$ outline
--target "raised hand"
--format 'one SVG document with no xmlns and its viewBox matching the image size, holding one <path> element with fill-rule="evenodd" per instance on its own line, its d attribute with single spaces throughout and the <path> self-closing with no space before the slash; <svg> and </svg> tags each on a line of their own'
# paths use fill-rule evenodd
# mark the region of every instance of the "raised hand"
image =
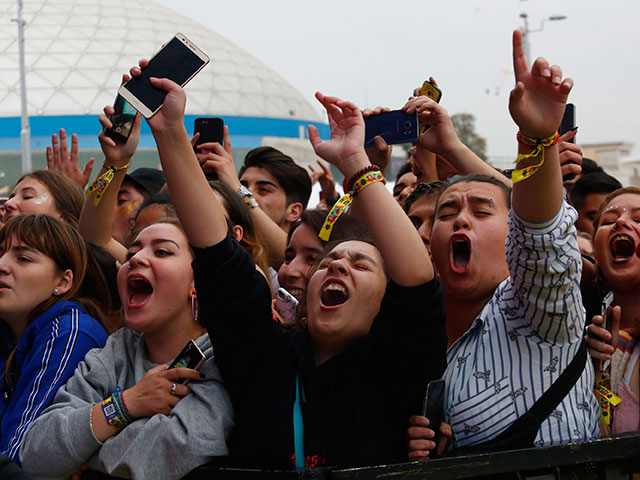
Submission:
<svg viewBox="0 0 640 480">
<path fill-rule="evenodd" d="M 610 305 L 607 309 L 607 317 L 610 330 L 604 329 L 604 317 L 600 315 L 593 316 L 592 322 L 587 328 L 588 334 L 585 338 L 587 343 L 589 352 L 592 358 L 602 360 L 610 360 L 612 355 L 617 347 L 618 339 L 618 333 L 621 316 L 621 306 L 610 307 Z"/>
<path fill-rule="evenodd" d="M 115 141 L 104 133 L 104 128 L 112 128 L 112 123 L 108 118 L 115 113 L 113 106 L 108 105 L 104 107 L 104 113 L 99 116 L 99 121 L 103 128 L 98 137 L 102 149 L 108 164 L 115 167 L 126 165 L 134 155 L 140 138 L 141 114 L 137 113 L 129 136 L 126 143 L 120 143 Z"/>
<path fill-rule="evenodd" d="M 150 118 L 147 119 L 147 122 L 154 132 L 159 132 L 182 126 L 180 127 L 184 128 L 183 120 L 186 103 L 186 96 L 184 90 L 174 82 L 166 78 L 160 79 L 151 76 L 150 82 L 153 87 L 163 90 L 167 92 L 161 109 Z M 131 68 L 130 73 L 132 77 L 139 77 L 149 62 L 146 58 L 139 61 L 139 66 Z"/>
<path fill-rule="evenodd" d="M 322 141 L 317 129 L 313 126 L 309 125 L 309 134 L 311 143 L 317 155 L 336 166 L 348 178 L 362 168 L 370 163 L 364 151 L 364 139 L 365 129 L 363 117 L 359 108 L 351 102 L 341 100 L 335 97 L 329 97 L 317 92 L 316 97 L 323 105 L 327 111 L 331 133 L 331 138 L 327 141 Z"/>
<path fill-rule="evenodd" d="M 559 154 L 563 180 L 563 185 L 568 190 L 578 179 L 582 171 L 582 162 L 583 156 L 581 148 L 578 144 L 572 143 L 569 141 L 577 135 L 577 130 L 573 129 L 560 136 L 558 143 Z M 574 174 L 569 178 L 566 176 Z M 564 180 L 565 176 L 568 180 Z"/>
<path fill-rule="evenodd" d="M 173 384 L 179 379 L 202 380 L 200 374 L 195 370 L 187 368 L 180 368 L 168 369 L 168 365 L 159 365 L 146 372 L 143 378 L 135 385 L 122 393 L 123 397 L 132 417 L 136 418 L 153 416 L 158 413 L 168 415 L 179 400 L 190 393 L 189 387 L 180 383 L 176 383 L 175 392 L 171 393 Z"/>
<path fill-rule="evenodd" d="M 417 143 L 424 148 L 432 152 L 446 157 L 448 155 L 455 150 L 464 147 L 458 137 L 452 122 L 446 109 L 426 96 L 411 97 L 403 107 L 403 110 L 410 114 L 416 112 L 419 114 L 420 123 L 430 127 L 420 135 Z"/>
<path fill-rule="evenodd" d="M 84 190 L 90 179 L 95 159 L 91 158 L 86 164 L 83 170 L 80 170 L 79 163 L 79 159 L 78 136 L 74 133 L 71 137 L 71 150 L 69 153 L 66 131 L 63 129 L 59 129 L 59 137 L 55 134 L 52 135 L 52 145 L 46 147 L 46 152 L 47 170 L 56 171 L 65 175 L 77 184 Z"/>
<path fill-rule="evenodd" d="M 313 166 L 309 164 L 309 168 L 311 171 L 311 178 L 312 184 L 319 182 L 326 199 L 334 199 L 336 196 L 335 181 L 329 168 L 324 164 L 318 160 L 317 162 L 321 170 L 315 170 Z"/>
<path fill-rule="evenodd" d="M 556 132 L 561 122 L 564 113 L 567 97 L 573 86 L 573 82 L 569 77 L 563 80 L 561 68 L 556 65 L 550 66 L 547 60 L 540 57 L 536 59 L 530 71 L 527 65 L 522 44 L 522 33 L 517 29 L 513 34 L 513 61 L 516 84 L 510 95 L 509 108 L 512 118 L 519 127 L 522 134 L 532 139 L 541 139 L 548 138 Z"/>
<path fill-rule="evenodd" d="M 209 142 L 198 145 L 196 155 L 202 168 L 205 173 L 216 173 L 219 181 L 225 184 L 234 191 L 237 191 L 241 185 L 237 175 L 233 158 L 228 126 L 225 125 L 223 129 L 223 139 L 224 147 L 217 142 Z M 194 145 L 199 137 L 199 132 L 192 138 L 192 145 Z"/>
</svg>

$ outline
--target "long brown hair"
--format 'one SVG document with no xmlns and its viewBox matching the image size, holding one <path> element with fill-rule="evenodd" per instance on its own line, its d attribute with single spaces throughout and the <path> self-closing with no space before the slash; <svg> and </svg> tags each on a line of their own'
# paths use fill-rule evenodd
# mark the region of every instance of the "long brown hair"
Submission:
<svg viewBox="0 0 640 480">
<path fill-rule="evenodd" d="M 71 270 L 73 277 L 71 289 L 60 295 L 52 295 L 38 305 L 29 313 L 27 320 L 29 325 L 40 315 L 60 301 L 73 299 L 85 308 L 88 313 L 103 325 L 103 316 L 92 300 L 84 298 L 76 298 L 80 290 L 85 273 L 87 262 L 87 252 L 85 242 L 76 230 L 67 223 L 63 221 L 48 215 L 38 215 L 26 214 L 11 218 L 0 231 L 0 243 L 6 252 L 10 243 L 14 242 L 23 244 L 51 258 L 60 272 Z M 12 371 L 15 346 L 5 364 L 5 369 L 2 375 L 10 384 L 17 373 Z"/>
<path fill-rule="evenodd" d="M 16 187 L 24 178 L 33 178 L 43 184 L 49 191 L 53 198 L 55 208 L 60 214 L 62 219 L 76 228 L 84 201 L 84 196 L 81 188 L 74 182 L 66 176 L 55 171 L 47 170 L 36 170 L 22 176 L 16 183 Z"/>
</svg>

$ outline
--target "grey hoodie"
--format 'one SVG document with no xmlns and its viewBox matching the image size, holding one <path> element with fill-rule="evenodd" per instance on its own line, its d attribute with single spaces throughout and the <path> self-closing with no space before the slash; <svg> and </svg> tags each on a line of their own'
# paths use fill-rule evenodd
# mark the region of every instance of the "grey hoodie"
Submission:
<svg viewBox="0 0 640 480">
<path fill-rule="evenodd" d="M 169 415 L 157 414 L 149 418 L 139 418 L 102 444 L 95 437 L 90 425 L 91 406 L 110 396 L 118 385 L 125 390 L 137 384 L 148 370 L 156 366 L 147 359 L 143 335 L 123 327 L 110 336 L 104 348 L 91 350 L 66 384 L 56 394 L 54 401 L 29 428 L 20 452 L 23 469 L 29 473 L 48 478 L 67 478 L 76 471 L 81 464 L 88 461 L 89 467 L 117 477 L 148 479 L 177 479 L 216 456 L 228 455 L 226 441 L 234 424 L 232 406 L 213 357 L 213 351 L 208 334 L 201 335 L 196 342 L 207 358 L 200 369 L 206 380 L 190 382 L 191 393 L 179 401 Z"/>
</svg>

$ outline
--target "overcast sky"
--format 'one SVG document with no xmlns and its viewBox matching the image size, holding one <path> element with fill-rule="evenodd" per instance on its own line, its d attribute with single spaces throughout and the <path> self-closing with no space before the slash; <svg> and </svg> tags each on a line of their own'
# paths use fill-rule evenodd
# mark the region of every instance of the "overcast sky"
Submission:
<svg viewBox="0 0 640 480">
<path fill-rule="evenodd" d="M 487 139 L 489 156 L 512 156 L 515 151 L 515 127 L 507 111 L 508 94 L 513 84 L 511 69 L 511 32 L 524 24 L 520 13 L 528 13 L 530 31 L 540 29 L 541 20 L 553 15 L 566 15 L 566 20 L 544 22 L 544 30 L 529 34 L 532 58 L 543 56 L 562 67 L 566 75 L 576 80 L 570 99 L 577 106 L 578 143 L 622 141 L 638 144 L 633 152 L 640 155 L 640 29 L 638 25 L 640 2 L 616 0 L 446 0 L 438 2 L 431 0 L 325 0 L 317 2 L 294 0 L 243 0 L 238 2 L 202 0 L 157 0 L 216 31 L 261 60 L 284 77 L 312 102 L 315 90 L 352 100 L 361 107 L 382 105 L 400 109 L 413 88 L 431 75 L 435 77 L 443 91 L 442 103 L 450 114 L 468 112 L 476 116 L 478 133 Z M 207 52 L 214 61 L 216 52 Z"/>
</svg>

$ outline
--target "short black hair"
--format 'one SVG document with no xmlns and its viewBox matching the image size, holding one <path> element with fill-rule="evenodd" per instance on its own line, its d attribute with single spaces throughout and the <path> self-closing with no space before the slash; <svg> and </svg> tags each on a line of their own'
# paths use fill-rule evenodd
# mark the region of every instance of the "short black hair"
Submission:
<svg viewBox="0 0 640 480">
<path fill-rule="evenodd" d="M 245 157 L 244 163 L 239 172 L 238 176 L 241 177 L 246 170 L 251 167 L 258 167 L 267 170 L 278 182 L 285 192 L 287 205 L 297 202 L 301 203 L 304 209 L 306 209 L 311 195 L 312 187 L 310 176 L 305 169 L 297 164 L 291 157 L 272 147 L 264 146 L 250 150 Z"/>
<path fill-rule="evenodd" d="M 592 193 L 603 194 L 608 194 L 622 187 L 621 183 L 615 178 L 603 172 L 592 173 L 584 174 L 575 182 L 570 191 L 569 197 L 572 205 L 577 209 L 582 208 L 586 202 L 587 195 Z"/>
<path fill-rule="evenodd" d="M 603 168 L 596 163 L 595 161 L 589 158 L 583 157 L 581 166 L 583 175 L 593 173 L 600 172 L 604 172 Z"/>
<path fill-rule="evenodd" d="M 411 163 L 407 161 L 402 165 L 398 171 L 396 176 L 395 183 L 398 183 L 399 179 L 405 174 L 411 172 L 412 172 L 412 168 Z"/>
<path fill-rule="evenodd" d="M 437 198 L 447 185 L 447 181 L 437 181 L 426 183 L 418 183 L 415 189 L 407 197 L 403 205 L 403 210 L 408 214 L 410 207 L 420 198 L 430 196 Z"/>
</svg>

